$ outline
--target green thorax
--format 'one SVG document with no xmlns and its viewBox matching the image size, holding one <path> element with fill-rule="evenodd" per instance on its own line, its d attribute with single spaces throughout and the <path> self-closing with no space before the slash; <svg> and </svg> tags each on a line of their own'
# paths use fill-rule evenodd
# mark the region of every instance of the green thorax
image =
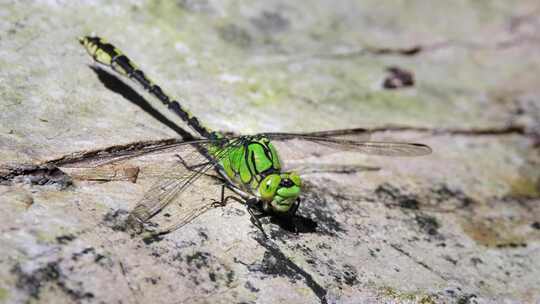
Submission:
<svg viewBox="0 0 540 304">
<path fill-rule="evenodd" d="M 270 174 L 280 173 L 281 165 L 276 149 L 267 137 L 261 136 L 245 136 L 235 140 L 236 142 L 225 145 L 226 152 L 220 147 L 211 148 L 209 152 L 212 156 L 220 158 L 220 164 L 228 177 L 245 191 L 249 192 L 256 195 L 258 187 L 263 179 Z"/>
</svg>

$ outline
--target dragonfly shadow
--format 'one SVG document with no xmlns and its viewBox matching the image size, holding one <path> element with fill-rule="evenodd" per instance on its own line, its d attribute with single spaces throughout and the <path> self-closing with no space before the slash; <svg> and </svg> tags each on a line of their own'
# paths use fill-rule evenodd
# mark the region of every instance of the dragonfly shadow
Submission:
<svg viewBox="0 0 540 304">
<path fill-rule="evenodd" d="M 293 217 L 279 216 L 270 216 L 270 222 L 277 225 L 282 229 L 289 232 L 296 233 L 315 233 L 317 229 L 317 222 L 316 222 L 310 218 L 301 215 L 297 214 Z"/>
<path fill-rule="evenodd" d="M 138 93 L 130 86 L 126 84 L 116 76 L 99 67 L 90 65 L 90 67 L 96 74 L 98 78 L 106 88 L 120 95 L 137 106 L 160 122 L 176 132 L 178 134 L 184 139 L 187 140 L 194 139 L 193 135 L 182 128 L 155 109 L 145 98 Z"/>
</svg>

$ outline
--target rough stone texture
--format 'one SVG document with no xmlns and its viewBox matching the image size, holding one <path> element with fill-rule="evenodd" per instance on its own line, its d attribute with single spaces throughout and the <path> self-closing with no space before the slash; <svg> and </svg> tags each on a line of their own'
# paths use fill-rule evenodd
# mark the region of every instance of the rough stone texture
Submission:
<svg viewBox="0 0 540 304">
<path fill-rule="evenodd" d="M 165 1 L 1 1 L 0 8 L 0 242 L 0 303 L 99 303 L 535 303 L 540 302 L 540 79 L 540 7 L 537 1 L 261 1 L 257 3 L 235 1 L 185 0 Z M 186 226 L 152 243 L 131 237 L 120 229 L 123 218 L 172 158 L 153 156 L 128 162 L 132 168 L 140 168 L 139 178 L 96 182 L 66 177 L 54 167 L 34 166 L 77 152 L 174 137 L 181 123 L 157 104 L 149 108 L 150 97 L 123 93 L 130 91 L 89 67 L 90 59 L 75 38 L 93 32 L 109 39 L 137 62 L 152 78 L 212 128 L 245 134 L 264 131 L 308 131 L 362 126 L 381 129 L 374 138 L 417 141 L 431 145 L 435 152 L 428 157 L 409 159 L 373 157 L 345 154 L 323 159 L 309 159 L 310 164 L 334 163 L 381 167 L 347 174 L 313 173 L 305 175 L 305 192 L 300 210 L 299 235 L 277 220 L 265 219 L 264 226 L 272 238 L 265 242 L 239 203 L 213 209 Z M 385 80 L 396 75 L 396 69 L 412 73 L 413 80 Z M 394 89 L 384 89 L 386 82 L 410 85 Z M 386 130 L 389 124 L 409 126 L 403 130 Z"/>
</svg>

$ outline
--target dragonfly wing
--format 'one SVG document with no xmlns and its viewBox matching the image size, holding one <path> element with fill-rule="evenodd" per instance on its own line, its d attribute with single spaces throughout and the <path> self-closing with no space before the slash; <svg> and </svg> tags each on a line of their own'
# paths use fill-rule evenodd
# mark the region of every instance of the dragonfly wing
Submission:
<svg viewBox="0 0 540 304">
<path fill-rule="evenodd" d="M 113 181 L 127 181 L 136 182 L 139 176 L 140 171 L 145 159 L 156 157 L 165 159 L 171 154 L 184 154 L 192 152 L 196 146 L 205 149 L 214 144 L 219 143 L 219 141 L 213 140 L 197 140 L 183 141 L 175 139 L 166 142 L 162 142 L 145 146 L 132 145 L 129 149 L 125 149 L 125 146 L 120 146 L 112 147 L 102 150 L 89 151 L 74 153 L 70 157 L 47 162 L 47 164 L 53 164 L 59 167 L 75 180 L 104 182 Z M 146 176 L 161 177 L 165 174 L 169 174 L 169 177 L 174 177 L 181 178 L 176 170 L 170 170 L 166 173 L 161 170 L 156 170 L 154 166 L 147 165 L 142 175 Z"/>
<path fill-rule="evenodd" d="M 323 163 L 294 162 L 294 163 L 289 162 L 285 168 L 285 171 L 294 171 L 302 175 L 313 174 L 327 173 L 346 174 L 350 174 L 369 171 L 379 171 L 381 168 L 373 166 L 355 165 L 343 165 Z"/>
<path fill-rule="evenodd" d="M 361 128 L 353 128 L 349 129 L 344 129 L 323 131 L 300 133 L 261 133 L 264 135 L 274 140 L 281 141 L 285 141 L 297 138 L 327 138 L 340 139 L 354 141 L 367 141 L 370 139 L 372 132 L 367 129 Z"/>
<path fill-rule="evenodd" d="M 429 146 L 422 144 L 416 143 L 394 142 L 359 142 L 357 143 L 335 143 L 341 146 L 350 148 L 348 150 L 362 153 L 370 155 L 393 156 L 421 156 L 430 154 L 432 150 Z"/>
<path fill-rule="evenodd" d="M 204 155 L 195 150 L 186 155 L 180 156 L 168 170 L 161 174 L 148 191 L 144 195 L 142 199 L 137 204 L 131 214 L 134 219 L 141 222 L 146 222 L 153 216 L 159 212 L 172 202 L 180 193 L 186 189 L 195 181 L 207 171 L 213 168 L 214 164 L 210 162 Z"/>
<path fill-rule="evenodd" d="M 282 150 L 289 154 L 293 155 L 293 159 L 304 159 L 306 155 L 317 156 L 321 156 L 345 151 L 361 153 L 371 155 L 394 156 L 418 156 L 430 154 L 432 149 L 425 145 L 416 143 L 396 142 L 385 142 L 369 141 L 371 132 L 365 129 L 348 129 L 344 130 L 339 130 L 309 133 L 265 133 L 278 147 L 282 152 Z M 293 152 L 288 153 L 286 151 Z"/>
<path fill-rule="evenodd" d="M 128 219 L 128 225 L 137 231 L 142 233 L 142 226 L 151 227 L 150 232 L 152 235 L 168 233 L 180 228 L 211 209 L 220 198 L 218 193 L 221 188 L 222 182 L 219 180 L 208 175 L 203 174 L 202 169 L 189 175 L 182 179 L 178 179 L 171 183 L 160 183 L 159 187 L 166 186 L 163 188 L 153 188 L 144 196 L 131 213 Z"/>
<path fill-rule="evenodd" d="M 220 159 L 228 154 L 230 150 L 237 146 L 232 142 L 211 157 L 207 157 L 204 152 L 204 147 L 192 144 L 193 150 L 185 155 L 178 154 L 178 159 L 172 167 L 160 176 L 134 208 L 128 219 L 128 226 L 137 232 L 141 232 L 144 226 L 154 226 L 153 230 L 158 234 L 167 233 L 179 228 L 199 215 L 209 210 L 212 204 L 220 199 L 216 194 L 223 182 L 217 173 L 211 174 L 218 165 Z"/>
<path fill-rule="evenodd" d="M 48 161 L 47 164 L 55 165 L 64 168 L 94 168 L 123 162 L 135 158 L 142 157 L 149 154 L 156 154 L 169 153 L 172 151 L 181 151 L 185 149 L 190 150 L 194 144 L 203 148 L 210 145 L 215 144 L 220 141 L 204 139 L 200 139 L 184 141 L 180 139 L 173 139 L 162 142 L 158 142 L 147 144 L 132 144 L 128 146 L 113 146 L 106 149 L 78 152 L 64 158 L 56 160 Z"/>
</svg>

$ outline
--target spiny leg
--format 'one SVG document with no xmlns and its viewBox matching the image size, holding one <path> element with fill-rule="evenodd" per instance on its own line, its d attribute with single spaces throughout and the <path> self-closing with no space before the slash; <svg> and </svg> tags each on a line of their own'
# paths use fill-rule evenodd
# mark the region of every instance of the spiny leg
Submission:
<svg viewBox="0 0 540 304">
<path fill-rule="evenodd" d="M 203 168 L 212 163 L 214 163 L 209 161 L 201 163 L 194 165 L 189 165 L 179 154 L 175 154 L 175 155 L 179 160 L 180 163 L 188 170 L 193 172 L 197 171 L 201 168 Z M 217 180 L 222 183 L 226 181 L 225 180 L 215 175 L 204 172 L 203 175 Z"/>
<path fill-rule="evenodd" d="M 267 239 L 269 238 L 263 228 L 262 224 L 259 219 L 262 215 L 256 215 L 253 210 L 255 209 L 255 204 L 257 203 L 256 198 L 255 198 L 248 200 L 245 202 L 247 207 L 248 212 L 250 215 L 250 219 L 253 224 L 262 232 L 264 238 Z"/>
<path fill-rule="evenodd" d="M 196 169 L 207 165 L 211 163 L 209 162 L 200 163 L 195 165 L 190 165 L 184 160 L 180 154 L 175 154 L 175 155 L 183 166 L 187 169 L 191 171 L 195 171 Z"/>
<path fill-rule="evenodd" d="M 295 233 L 298 234 L 298 229 L 297 222 L 294 220 L 297 218 L 296 213 L 299 207 L 301 201 L 299 197 L 293 204 L 293 205 L 289 212 L 289 218 L 293 227 Z"/>
<path fill-rule="evenodd" d="M 293 203 L 293 205 L 289 211 L 289 216 L 292 217 L 296 217 L 296 213 L 298 209 L 301 202 L 300 198 L 296 198 L 298 199 Z"/>
</svg>

